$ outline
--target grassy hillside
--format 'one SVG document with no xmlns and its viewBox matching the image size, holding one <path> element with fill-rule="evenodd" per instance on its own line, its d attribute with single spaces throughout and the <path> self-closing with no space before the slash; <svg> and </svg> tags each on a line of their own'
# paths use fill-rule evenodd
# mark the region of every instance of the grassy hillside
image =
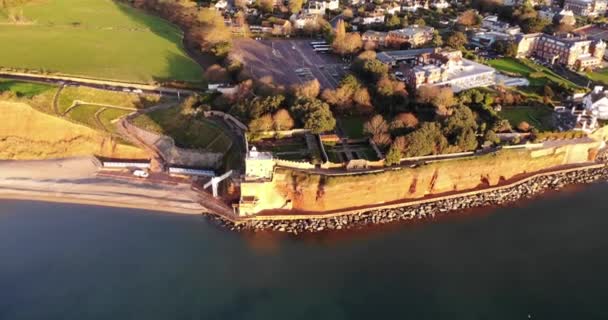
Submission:
<svg viewBox="0 0 608 320">
<path fill-rule="evenodd" d="M 132 159 L 137 158 L 149 158 L 144 151 L 132 146 L 123 144 L 106 134 L 38 111 L 24 103 L 19 103 L 0 101 L 0 111 L 2 115 L 3 124 L 0 128 L 0 159 L 44 159 L 87 155 L 91 154 L 108 157 Z"/>
<path fill-rule="evenodd" d="M 5 10 L 4 14 L 0 14 L 0 42 L 5 44 L 0 51 L 0 66 L 5 67 L 33 69 L 97 78 L 145 82 L 171 79 L 195 82 L 201 80 L 202 69 L 186 55 L 181 44 L 182 35 L 180 30 L 163 20 L 110 0 L 53 0 L 51 1 L 35 1 L 18 9 L 23 15 L 21 23 L 11 23 Z"/>
</svg>

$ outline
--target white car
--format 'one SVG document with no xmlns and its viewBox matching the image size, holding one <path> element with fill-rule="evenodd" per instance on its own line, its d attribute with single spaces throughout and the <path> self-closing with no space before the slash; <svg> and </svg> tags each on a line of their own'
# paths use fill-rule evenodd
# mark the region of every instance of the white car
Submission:
<svg viewBox="0 0 608 320">
<path fill-rule="evenodd" d="M 401 71 L 397 71 L 393 73 L 397 76 L 403 76 L 403 73 Z"/>
<path fill-rule="evenodd" d="M 133 89 L 132 92 L 134 93 L 141 94 L 144 92 L 140 89 Z"/>
<path fill-rule="evenodd" d="M 149 173 L 145 170 L 138 169 L 133 171 L 133 175 L 137 177 L 144 178 L 145 178 L 149 177 Z"/>
</svg>

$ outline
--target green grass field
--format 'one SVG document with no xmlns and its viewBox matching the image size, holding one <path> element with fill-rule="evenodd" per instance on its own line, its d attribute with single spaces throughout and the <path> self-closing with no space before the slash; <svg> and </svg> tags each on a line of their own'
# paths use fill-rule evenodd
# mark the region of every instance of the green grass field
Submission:
<svg viewBox="0 0 608 320">
<path fill-rule="evenodd" d="M 58 110 L 61 115 L 77 100 L 87 103 L 103 104 L 134 109 L 156 104 L 160 101 L 160 96 L 148 94 L 143 95 L 143 100 L 139 95 L 113 91 L 109 91 L 85 87 L 71 87 L 64 87 L 59 96 L 58 103 Z"/>
<path fill-rule="evenodd" d="M 498 113 L 502 118 L 507 119 L 513 128 L 516 128 L 524 120 L 541 131 L 549 131 L 553 129 L 551 121 L 552 110 L 548 107 L 538 106 L 519 106 L 517 107 L 503 107 L 502 111 Z"/>
<path fill-rule="evenodd" d="M 582 90 L 583 88 L 557 74 L 550 69 L 544 66 L 536 64 L 530 60 L 509 58 L 501 58 L 488 61 L 488 64 L 498 70 L 519 75 L 528 78 L 531 87 L 541 87 L 551 82 L 564 85 L 571 90 Z M 534 74 L 541 77 L 534 77 L 530 74 Z"/>
<path fill-rule="evenodd" d="M 23 7 L 24 16 L 28 23 L 18 25 L 7 23 L 6 12 L 0 15 L 0 42 L 4 44 L 0 52 L 0 66 L 4 67 L 37 70 L 88 77 L 149 83 L 158 80 L 177 80 L 197 82 L 202 79 L 202 70 L 198 64 L 187 56 L 181 43 L 182 35 L 178 28 L 161 19 L 110 0 L 53 0 L 51 1 L 36 1 Z"/>
</svg>

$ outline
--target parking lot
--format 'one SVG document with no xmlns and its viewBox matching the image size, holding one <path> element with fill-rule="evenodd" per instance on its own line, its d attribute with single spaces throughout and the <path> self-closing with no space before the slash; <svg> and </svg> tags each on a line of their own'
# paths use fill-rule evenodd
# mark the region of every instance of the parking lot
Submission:
<svg viewBox="0 0 608 320">
<path fill-rule="evenodd" d="M 287 87 L 293 85 L 316 79 L 320 82 L 322 89 L 329 88 L 335 88 L 346 74 L 348 65 L 344 63 L 336 56 L 330 53 L 316 53 L 308 40 L 262 40 L 240 39 L 234 42 L 235 52 L 243 58 L 244 68 L 256 79 L 261 79 L 265 77 L 271 77 L 274 83 Z"/>
</svg>

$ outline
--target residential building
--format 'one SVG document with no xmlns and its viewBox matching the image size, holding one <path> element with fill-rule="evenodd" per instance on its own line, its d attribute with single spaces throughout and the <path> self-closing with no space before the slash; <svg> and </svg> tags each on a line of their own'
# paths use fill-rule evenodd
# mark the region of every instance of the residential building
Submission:
<svg viewBox="0 0 608 320">
<path fill-rule="evenodd" d="M 424 85 L 441 86 L 448 86 L 455 92 L 466 90 L 471 88 L 489 86 L 495 84 L 495 69 L 463 58 L 460 51 L 455 50 L 453 51 L 439 51 L 431 53 L 426 53 L 419 55 L 415 61 L 413 66 L 407 68 L 404 73 L 407 83 L 412 87 L 417 88 Z"/>
<path fill-rule="evenodd" d="M 606 49 L 606 44 L 601 40 L 590 40 L 583 36 L 576 37 L 569 34 L 564 37 L 560 37 L 541 33 L 521 35 L 516 37 L 517 53 L 517 57 L 528 57 L 533 56 L 543 60 L 552 64 L 560 64 L 572 69 L 578 70 L 582 70 L 586 68 L 594 68 L 600 65 Z"/>
<path fill-rule="evenodd" d="M 588 111 L 593 116 L 601 120 L 608 120 L 608 90 L 604 90 L 604 86 L 595 86 L 591 92 L 584 96 L 583 101 L 583 105 L 584 109 Z"/>
<path fill-rule="evenodd" d="M 511 35 L 507 34 L 498 32 L 485 32 L 477 32 L 473 34 L 473 35 L 469 37 L 469 44 L 482 48 L 488 48 L 493 45 L 497 41 L 509 41 L 515 38 Z"/>
<path fill-rule="evenodd" d="M 588 16 L 593 17 L 602 15 L 606 13 L 607 5 L 606 0 L 565 0 L 564 3 L 563 9 L 567 10 L 571 10 L 575 15 L 582 16 Z"/>
<path fill-rule="evenodd" d="M 527 2 L 531 5 L 534 6 L 545 6 L 543 5 L 549 6 L 552 4 L 552 0 L 504 0 L 502 5 L 509 6 L 514 6 L 521 5 Z"/>
<path fill-rule="evenodd" d="M 388 51 L 384 51 L 377 53 L 377 59 L 383 63 L 391 67 L 394 67 L 402 63 L 411 63 L 416 60 L 417 57 L 422 54 L 435 52 L 439 49 L 433 48 L 423 48 L 421 49 L 398 50 Z"/>
<path fill-rule="evenodd" d="M 309 2 L 303 10 L 304 13 L 313 14 L 324 15 L 327 10 L 335 10 L 339 9 L 339 0 L 326 0 L 328 1 L 320 0 L 313 0 Z"/>
<path fill-rule="evenodd" d="M 304 29 L 307 25 L 312 26 L 317 26 L 318 22 L 319 16 L 314 14 L 298 13 L 300 14 L 294 14 L 290 17 L 290 21 L 292 25 L 292 27 L 298 30 L 300 30 Z"/>
<path fill-rule="evenodd" d="M 410 12 L 415 12 L 419 9 L 429 9 L 429 4 L 428 0 L 405 0 L 403 1 L 402 2 L 402 10 Z"/>
<path fill-rule="evenodd" d="M 508 23 L 500 21 L 497 16 L 486 16 L 482 21 L 481 27 L 490 31 L 511 35 L 515 35 L 521 33 L 520 27 L 516 26 L 512 26 Z"/>
<path fill-rule="evenodd" d="M 431 3 L 431 8 L 440 9 L 446 9 L 450 7 L 450 3 L 448 1 L 444 0 L 439 0 Z"/>
<path fill-rule="evenodd" d="M 385 20 L 385 15 L 382 13 L 373 13 L 366 15 L 357 17 L 353 20 L 353 24 L 364 25 L 383 24 Z"/>
<path fill-rule="evenodd" d="M 214 6 L 216 10 L 225 10 L 228 6 L 228 2 L 225 0 L 219 0 Z"/>
<path fill-rule="evenodd" d="M 377 46 L 386 46 L 386 44 L 387 32 L 381 32 L 369 30 L 365 32 L 361 35 L 361 37 L 363 42 L 369 42 L 373 43 Z"/>
<path fill-rule="evenodd" d="M 389 31 L 386 38 L 386 46 L 397 48 L 400 48 L 404 46 L 408 46 L 413 48 L 418 47 L 425 44 L 429 42 L 433 39 L 434 32 L 434 28 L 425 26 L 412 25 L 405 28 L 394 30 Z"/>
</svg>

